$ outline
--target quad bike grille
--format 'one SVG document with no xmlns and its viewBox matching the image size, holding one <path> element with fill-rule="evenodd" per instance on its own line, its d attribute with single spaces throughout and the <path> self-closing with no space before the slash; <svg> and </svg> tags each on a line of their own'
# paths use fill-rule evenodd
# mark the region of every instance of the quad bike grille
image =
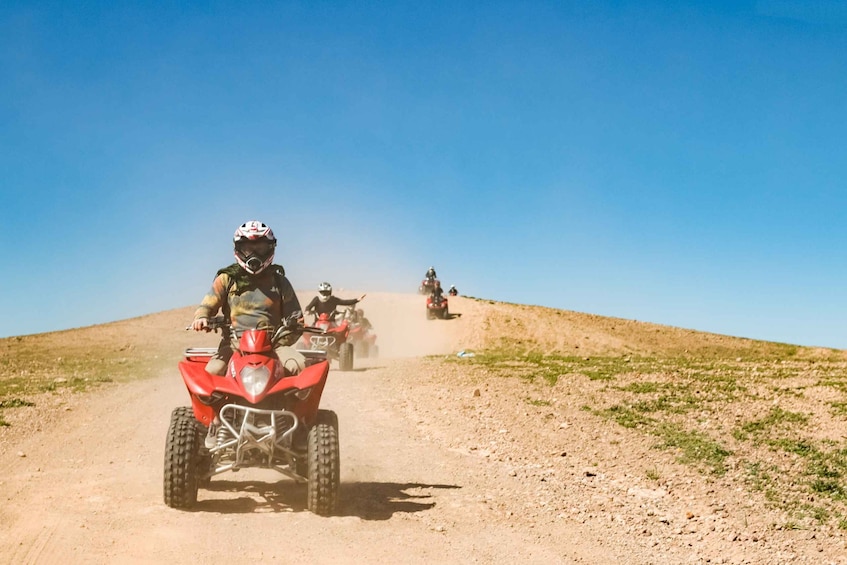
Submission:
<svg viewBox="0 0 847 565">
<path fill-rule="evenodd" d="M 223 464 L 215 468 L 215 473 L 247 467 L 257 466 L 274 468 L 286 474 L 290 473 L 278 467 L 277 463 L 290 461 L 296 454 L 292 451 L 293 437 L 299 425 L 296 415 L 288 410 L 268 410 L 234 404 L 227 404 L 221 408 L 219 415 L 221 426 L 216 435 L 216 445 L 209 450 L 210 454 Z"/>
<path fill-rule="evenodd" d="M 336 343 L 336 338 L 332 336 L 310 336 L 310 342 L 313 348 L 318 349 L 324 349 L 332 346 Z"/>
</svg>

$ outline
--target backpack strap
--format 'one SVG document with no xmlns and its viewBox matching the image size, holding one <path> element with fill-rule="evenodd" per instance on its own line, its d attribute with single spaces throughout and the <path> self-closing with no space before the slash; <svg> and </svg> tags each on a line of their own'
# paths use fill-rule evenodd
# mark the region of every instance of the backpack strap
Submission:
<svg viewBox="0 0 847 565">
<path fill-rule="evenodd" d="M 272 268 L 274 268 L 274 278 L 277 289 L 279 294 L 280 304 L 280 320 L 283 320 L 284 309 L 285 305 L 284 302 L 285 298 L 283 294 L 283 289 L 285 278 L 285 272 L 284 268 L 280 265 L 273 265 Z"/>
</svg>

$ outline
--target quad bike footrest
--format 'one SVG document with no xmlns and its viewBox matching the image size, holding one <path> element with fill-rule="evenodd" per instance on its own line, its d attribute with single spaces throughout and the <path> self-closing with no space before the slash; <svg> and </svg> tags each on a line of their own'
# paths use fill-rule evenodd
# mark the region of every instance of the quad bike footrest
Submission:
<svg viewBox="0 0 847 565">
<path fill-rule="evenodd" d="M 185 358 L 200 357 L 211 357 L 217 353 L 218 348 L 214 347 L 191 347 L 185 349 L 184 354 Z"/>
</svg>

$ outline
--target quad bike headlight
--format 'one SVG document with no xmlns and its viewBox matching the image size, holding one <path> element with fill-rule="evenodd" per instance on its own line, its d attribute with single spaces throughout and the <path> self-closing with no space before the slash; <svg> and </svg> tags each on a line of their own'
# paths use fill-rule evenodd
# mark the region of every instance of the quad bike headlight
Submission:
<svg viewBox="0 0 847 565">
<path fill-rule="evenodd" d="M 254 396 L 258 396 L 266 389 L 271 376 L 269 369 L 265 366 L 253 367 L 249 366 L 242 369 L 240 374 L 242 383 L 248 393 Z"/>
</svg>

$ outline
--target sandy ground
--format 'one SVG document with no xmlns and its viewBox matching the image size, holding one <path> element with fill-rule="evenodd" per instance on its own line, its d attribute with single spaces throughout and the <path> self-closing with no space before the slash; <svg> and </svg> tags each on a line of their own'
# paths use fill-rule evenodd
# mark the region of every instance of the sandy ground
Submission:
<svg viewBox="0 0 847 565">
<path fill-rule="evenodd" d="M 480 346 L 486 303 L 458 298 L 451 299 L 452 319 L 427 321 L 421 296 L 371 293 L 361 305 L 379 333 L 380 359 L 357 360 L 353 372 L 331 371 L 322 405 L 339 414 L 342 463 L 340 513 L 327 519 L 305 511 L 305 489 L 271 471 L 250 470 L 216 476 L 193 511 L 170 510 L 162 501 L 163 456 L 170 411 L 189 402 L 176 368 L 153 380 L 103 387 L 95 393 L 52 397 L 37 408 L 16 410 L 12 428 L 4 429 L 0 465 L 0 563 L 170 563 L 174 562 L 283 563 L 578 563 L 582 564 L 769 563 L 847 563 L 843 534 L 836 531 L 773 531 L 766 526 L 774 519 L 758 504 L 674 464 L 672 457 L 653 452 L 642 438 L 615 427 L 600 428 L 576 406 L 563 406 L 548 417 L 549 408 L 529 406 L 515 395 L 535 394 L 506 379 L 485 381 L 437 358 Z M 643 470 L 648 464 L 669 478 L 661 487 L 645 484 Z M 180 333 L 185 321 L 172 314 L 161 319 Z"/>
</svg>

